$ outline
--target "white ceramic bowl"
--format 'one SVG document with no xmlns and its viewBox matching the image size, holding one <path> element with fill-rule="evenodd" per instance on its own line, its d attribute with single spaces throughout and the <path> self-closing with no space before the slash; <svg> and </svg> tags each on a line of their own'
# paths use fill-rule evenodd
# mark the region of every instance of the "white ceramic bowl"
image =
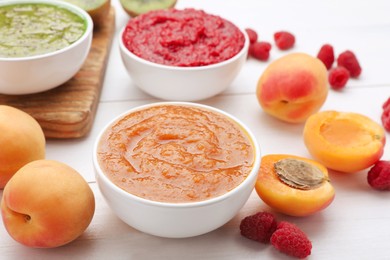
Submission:
<svg viewBox="0 0 390 260">
<path fill-rule="evenodd" d="M 117 117 L 104 128 L 96 140 L 93 152 L 93 161 L 96 172 L 96 178 L 100 191 L 110 207 L 119 218 L 129 225 L 140 231 L 157 236 L 175 238 L 191 237 L 207 233 L 220 227 L 233 218 L 247 201 L 254 187 L 257 177 L 261 159 L 259 147 L 255 138 L 251 131 L 241 122 L 236 118 L 220 110 L 207 106 L 194 103 L 182 102 L 162 102 L 142 106 L 134 108 Z M 99 143 L 104 132 L 115 122 L 125 115 L 153 106 L 162 104 L 175 104 L 188 106 L 202 108 L 221 114 L 229 118 L 238 124 L 247 134 L 253 145 L 255 159 L 252 170 L 244 181 L 235 188 L 223 195 L 206 200 L 196 202 L 178 203 L 159 202 L 146 199 L 133 195 L 116 186 L 106 175 L 103 171 L 98 162 L 97 153 Z"/>
<path fill-rule="evenodd" d="M 0 2 L 0 6 L 21 3 L 38 3 L 49 4 L 63 7 L 75 13 L 80 16 L 85 20 L 87 25 L 85 33 L 74 43 L 66 47 L 56 51 L 44 54 L 32 56 L 9 58 L 11 57 L 0 57 L 0 93 L 17 95 L 22 94 L 30 94 L 45 91 L 56 87 L 64 83 L 74 76 L 80 69 L 86 59 L 90 49 L 91 45 L 93 30 L 93 23 L 91 18 L 88 13 L 76 6 L 70 4 L 64 1 L 48 0 L 4 0 Z"/>
<path fill-rule="evenodd" d="M 122 60 L 127 71 L 136 86 L 147 93 L 157 98 L 174 101 L 197 101 L 212 97 L 220 93 L 230 86 L 231 82 L 236 78 L 246 60 L 249 46 L 249 39 L 245 31 L 241 30 L 245 37 L 244 45 L 240 52 L 231 58 L 222 62 L 206 66 L 188 67 L 182 67 L 163 65 L 148 61 L 137 56 L 128 50 L 125 46 L 122 39 L 124 27 L 119 35 L 119 43 Z"/>
</svg>

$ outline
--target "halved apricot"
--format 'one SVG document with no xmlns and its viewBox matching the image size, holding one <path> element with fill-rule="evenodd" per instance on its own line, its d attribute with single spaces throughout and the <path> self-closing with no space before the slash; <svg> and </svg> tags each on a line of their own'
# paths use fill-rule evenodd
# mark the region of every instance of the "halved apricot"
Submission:
<svg viewBox="0 0 390 260">
<path fill-rule="evenodd" d="M 255 189 L 260 198 L 270 207 L 284 214 L 294 216 L 306 216 L 312 214 L 325 208 L 333 201 L 335 195 L 335 191 L 329 180 L 328 172 L 326 167 L 315 161 L 305 158 L 293 155 L 281 154 L 270 154 L 262 157 L 261 165 Z"/>
<path fill-rule="evenodd" d="M 314 158 L 327 167 L 337 171 L 349 173 L 356 172 L 367 168 L 371 166 L 380 159 L 383 153 L 385 142 L 385 133 L 382 127 L 371 119 L 361 114 L 349 112 L 328 111 L 324 111 L 315 114 L 309 117 L 305 124 L 303 134 L 304 138 L 304 142 L 309 152 Z"/>
</svg>

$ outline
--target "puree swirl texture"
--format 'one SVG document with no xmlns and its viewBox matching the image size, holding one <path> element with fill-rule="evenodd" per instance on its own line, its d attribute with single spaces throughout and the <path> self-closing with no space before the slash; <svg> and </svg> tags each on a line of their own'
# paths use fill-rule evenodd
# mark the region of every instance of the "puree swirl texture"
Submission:
<svg viewBox="0 0 390 260">
<path fill-rule="evenodd" d="M 84 33 L 86 29 L 86 21 L 78 15 L 64 8 L 54 5 L 39 3 L 19 3 L 8 5 L 0 6 L 0 57 L 19 57 L 32 56 L 52 52 L 67 47 L 79 39 Z"/>
<path fill-rule="evenodd" d="M 103 133 L 102 138 L 98 146 L 98 161 L 103 171 L 111 181 L 124 190 L 134 195 L 155 201 L 170 202 L 180 202 L 201 201 L 221 195 L 231 190 L 240 184 L 250 173 L 254 160 L 254 153 L 253 146 L 248 136 L 241 127 L 226 117 L 208 110 L 186 106 L 168 105 L 159 105 L 128 114 L 116 122 Z"/>
<path fill-rule="evenodd" d="M 123 42 L 127 49 L 136 55 L 146 60 L 160 64 L 184 67 L 204 66 L 218 63 L 229 59 L 236 55 L 243 48 L 245 40 L 243 33 L 232 23 L 218 16 L 207 14 L 205 11 L 188 8 L 183 10 L 173 9 L 152 11 L 141 15 L 129 21 L 123 33 L 122 38 Z"/>
</svg>

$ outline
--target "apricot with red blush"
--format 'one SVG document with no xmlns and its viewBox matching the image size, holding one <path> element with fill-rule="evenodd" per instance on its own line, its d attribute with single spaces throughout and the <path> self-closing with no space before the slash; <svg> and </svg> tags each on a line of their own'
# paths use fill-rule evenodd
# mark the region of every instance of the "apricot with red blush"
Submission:
<svg viewBox="0 0 390 260">
<path fill-rule="evenodd" d="M 258 101 L 264 112 L 283 121 L 291 123 L 298 123 L 303 122 L 312 114 L 316 112 L 321 108 L 327 97 L 328 91 L 327 69 L 320 60 L 307 54 L 301 53 L 293 53 L 284 56 L 271 63 L 265 70 L 259 79 L 256 93 Z"/>
</svg>

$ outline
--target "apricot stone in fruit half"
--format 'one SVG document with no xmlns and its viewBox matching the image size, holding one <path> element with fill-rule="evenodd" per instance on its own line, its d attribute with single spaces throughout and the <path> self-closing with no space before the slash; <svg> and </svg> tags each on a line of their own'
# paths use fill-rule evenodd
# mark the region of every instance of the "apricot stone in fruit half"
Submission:
<svg viewBox="0 0 390 260">
<path fill-rule="evenodd" d="M 63 0 L 79 7 L 86 11 L 91 17 L 94 23 L 95 27 L 100 27 L 104 22 L 109 12 L 109 10 L 111 6 L 111 0 Z"/>
<path fill-rule="evenodd" d="M 324 111 L 312 115 L 305 123 L 303 135 L 305 144 L 310 154 L 317 160 L 327 167 L 337 171 L 349 173 L 356 172 L 367 168 L 371 166 L 380 159 L 384 151 L 385 139 L 385 131 L 380 125 L 369 118 L 361 114 L 349 112 L 329 111 Z"/>
<path fill-rule="evenodd" d="M 305 158 L 297 156 L 284 154 L 271 154 L 263 156 L 258 177 L 255 186 L 255 190 L 264 203 L 279 212 L 292 216 L 306 216 L 314 213 L 326 208 L 333 200 L 335 195 L 335 191 L 329 180 L 327 168 L 315 161 Z"/>
<path fill-rule="evenodd" d="M 38 122 L 33 117 L 21 110 L 10 106 L 0 105 L 0 176 L 0 189 L 3 189 L 6 184 L 13 175 L 24 165 L 32 161 L 45 158 L 45 137 L 42 129 Z"/>
<path fill-rule="evenodd" d="M 16 241 L 28 247 L 47 248 L 51 248 L 64 245 L 74 240 L 82 234 L 89 225 L 94 214 L 95 206 L 94 194 L 88 184 L 79 173 L 72 168 L 65 164 L 57 161 L 49 160 L 37 160 L 23 166 L 11 179 L 6 186 L 3 192 L 1 203 L 1 210 L 4 226 L 11 237 Z"/>
<path fill-rule="evenodd" d="M 298 123 L 303 122 L 312 114 L 316 112 L 321 108 L 327 97 L 328 93 L 328 89 L 327 70 L 323 63 L 318 59 L 305 53 L 290 53 L 272 62 L 265 70 L 259 79 L 256 93 L 258 101 L 264 112 L 283 121 L 291 123 Z"/>
<path fill-rule="evenodd" d="M 173 8 L 176 4 L 177 0 L 120 0 L 120 2 L 123 8 L 131 17 L 135 17 L 141 14 L 151 11 L 155 10 Z"/>
</svg>

